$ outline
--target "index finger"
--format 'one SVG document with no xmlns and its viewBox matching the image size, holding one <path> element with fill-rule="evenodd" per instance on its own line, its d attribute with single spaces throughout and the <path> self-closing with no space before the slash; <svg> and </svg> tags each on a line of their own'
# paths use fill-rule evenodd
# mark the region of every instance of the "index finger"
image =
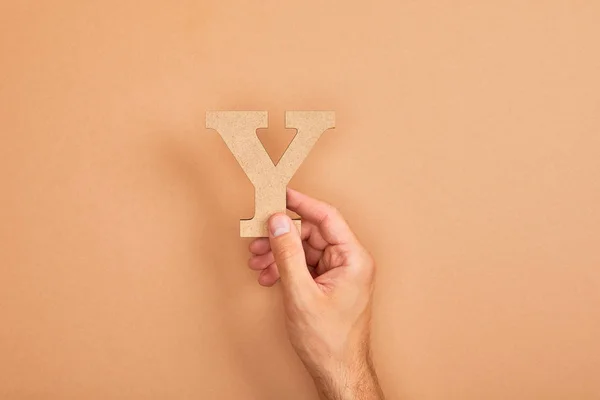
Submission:
<svg viewBox="0 0 600 400">
<path fill-rule="evenodd" d="M 323 238 L 330 244 L 340 244 L 349 242 L 354 236 L 346 222 L 338 211 L 332 206 L 324 202 L 315 199 L 292 189 L 287 188 L 287 208 L 297 213 L 300 217 L 309 221 L 317 226 Z"/>
</svg>

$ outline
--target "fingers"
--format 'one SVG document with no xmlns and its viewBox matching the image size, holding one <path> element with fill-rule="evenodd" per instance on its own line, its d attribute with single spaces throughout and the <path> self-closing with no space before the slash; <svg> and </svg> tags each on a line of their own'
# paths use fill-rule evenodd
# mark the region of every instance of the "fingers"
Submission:
<svg viewBox="0 0 600 400">
<path fill-rule="evenodd" d="M 272 216 L 268 222 L 270 244 L 273 256 L 278 269 L 282 284 L 286 293 L 294 297 L 305 295 L 317 288 L 307 268 L 305 256 L 300 235 L 293 225 L 291 220 L 287 215 L 279 213 Z"/>
<path fill-rule="evenodd" d="M 303 218 L 317 225 L 324 239 L 331 244 L 341 244 L 352 240 L 354 236 L 343 218 L 335 208 L 330 205 L 288 188 L 287 191 L 287 208 L 295 212 Z"/>
<path fill-rule="evenodd" d="M 248 266 L 251 270 L 260 271 L 265 269 L 274 262 L 274 257 L 269 245 L 269 249 L 267 253 L 263 254 L 255 255 L 257 254 L 252 255 L 248 261 Z M 302 244 L 306 258 L 306 261 L 309 267 L 312 266 L 317 266 L 319 261 L 323 254 L 323 250 L 315 248 L 308 241 L 303 241 Z"/>
<path fill-rule="evenodd" d="M 321 250 L 316 249 L 313 247 L 307 242 L 302 242 L 302 243 L 306 257 L 306 260 L 309 267 L 316 267 L 318 264 L 323 254 L 323 251 Z"/>
<path fill-rule="evenodd" d="M 315 225 L 305 220 L 301 226 L 301 237 L 307 263 L 309 267 L 317 265 L 322 255 L 324 250 L 328 244 L 322 237 Z M 261 271 L 267 268 L 270 264 L 274 262 L 274 258 L 271 251 L 271 246 L 268 238 L 256 238 L 249 245 L 249 251 L 253 254 L 248 261 L 249 268 L 256 271 Z"/>
<path fill-rule="evenodd" d="M 272 286 L 279 280 L 280 276 L 275 263 L 273 263 L 259 273 L 258 281 L 260 285 L 268 287 Z"/>
<path fill-rule="evenodd" d="M 309 221 L 305 220 L 301 222 L 301 236 L 302 240 L 307 242 L 312 247 L 318 250 L 323 250 L 330 244 L 325 240 L 320 232 L 319 228 L 314 224 Z"/>
<path fill-rule="evenodd" d="M 304 219 L 301 224 L 301 239 L 309 243 L 312 248 L 319 250 L 324 250 L 329 244 L 322 236 L 317 226 L 309 221 Z M 255 238 L 249 245 L 249 250 L 254 256 L 266 254 L 271 251 L 270 243 L 268 238 Z"/>
<path fill-rule="evenodd" d="M 333 212 L 333 208 L 328 204 L 312 198 L 299 192 L 289 188 L 287 188 L 287 208 L 297 213 L 303 218 L 308 220 L 318 225 L 324 220 Z"/>
<path fill-rule="evenodd" d="M 248 263 L 249 268 L 256 271 L 260 271 L 266 269 L 270 264 L 274 263 L 273 253 L 269 251 L 269 252 L 265 254 L 252 256 L 249 260 Z"/>
<path fill-rule="evenodd" d="M 249 250 L 252 254 L 257 255 L 261 255 L 266 253 L 270 251 L 271 249 L 269 239 L 265 237 L 266 238 L 259 238 L 255 239 L 251 242 L 249 246 Z"/>
</svg>

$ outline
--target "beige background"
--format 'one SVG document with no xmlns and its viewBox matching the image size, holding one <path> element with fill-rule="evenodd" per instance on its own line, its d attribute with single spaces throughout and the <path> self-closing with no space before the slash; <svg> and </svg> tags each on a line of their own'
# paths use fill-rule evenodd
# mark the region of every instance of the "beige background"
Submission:
<svg viewBox="0 0 600 400">
<path fill-rule="evenodd" d="M 336 109 L 337 129 L 324 134 L 292 181 L 290 186 L 338 205 L 379 262 L 373 333 L 375 360 L 383 387 L 390 399 L 600 399 L 600 137 L 600 3 L 596 1 L 374 1 L 370 2 L 280 1 L 1 1 L 0 8 L 0 393 L 1 399 L 315 399 L 313 386 L 285 339 L 279 288 L 262 289 L 246 266 L 248 240 L 238 238 L 239 219 L 252 216 L 253 188 L 217 133 L 204 128 L 204 112 L 211 109 L 269 110 L 270 128 L 258 133 L 275 159 L 281 154 L 292 134 L 283 127 L 284 110 Z"/>
</svg>

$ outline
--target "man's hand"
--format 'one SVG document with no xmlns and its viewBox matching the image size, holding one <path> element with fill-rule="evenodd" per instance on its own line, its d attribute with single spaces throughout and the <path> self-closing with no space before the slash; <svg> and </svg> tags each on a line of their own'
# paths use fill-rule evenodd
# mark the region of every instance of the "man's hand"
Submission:
<svg viewBox="0 0 600 400">
<path fill-rule="evenodd" d="M 375 270 L 374 260 L 358 241 L 339 212 L 331 206 L 288 188 L 287 195 L 287 208 L 302 216 L 302 232 L 298 233 L 287 214 L 274 214 L 269 221 L 269 238 L 258 238 L 249 245 L 252 256 L 249 261 L 249 267 L 260 272 L 258 280 L 262 286 L 272 286 L 280 279 L 283 289 L 287 328 L 292 345 L 313 378 L 322 399 L 332 400 L 359 399 L 384 399 L 371 362 L 370 351 L 370 331 L 371 303 Z"/>
</svg>

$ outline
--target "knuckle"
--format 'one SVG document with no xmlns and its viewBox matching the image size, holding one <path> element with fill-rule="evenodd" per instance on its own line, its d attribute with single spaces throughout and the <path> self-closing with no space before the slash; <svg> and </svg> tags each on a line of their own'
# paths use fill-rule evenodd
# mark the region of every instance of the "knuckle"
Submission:
<svg viewBox="0 0 600 400">
<path fill-rule="evenodd" d="M 327 264 L 334 266 L 340 266 L 344 265 L 347 261 L 349 257 L 349 251 L 342 248 L 338 248 L 331 251 L 326 251 L 323 257 Z"/>
<path fill-rule="evenodd" d="M 342 218 L 342 215 L 340 211 L 335 206 L 329 205 L 328 207 L 328 211 L 326 215 L 326 218 Z"/>
<path fill-rule="evenodd" d="M 374 258 L 372 256 L 366 249 L 362 248 L 360 251 L 361 257 L 360 257 L 362 261 L 361 262 L 365 267 L 367 269 L 374 272 L 376 267 Z"/>
<path fill-rule="evenodd" d="M 321 209 L 319 211 L 318 216 L 317 218 L 319 223 L 324 223 L 331 219 L 336 217 L 339 213 L 335 207 L 329 204 L 325 203 Z"/>
</svg>

